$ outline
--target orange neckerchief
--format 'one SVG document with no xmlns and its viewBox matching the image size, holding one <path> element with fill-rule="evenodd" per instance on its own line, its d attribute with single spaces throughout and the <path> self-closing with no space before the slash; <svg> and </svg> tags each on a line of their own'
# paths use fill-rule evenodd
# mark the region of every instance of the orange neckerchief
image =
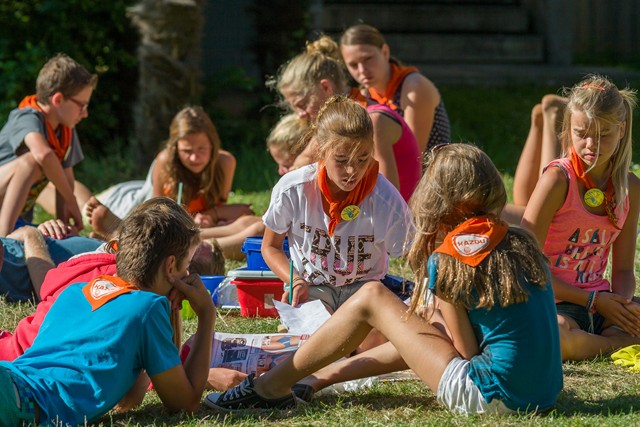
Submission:
<svg viewBox="0 0 640 427">
<path fill-rule="evenodd" d="M 481 263 L 502 240 L 505 236 L 508 230 L 508 224 L 492 215 L 473 217 L 459 225 L 446 236 L 442 243 L 434 252 L 444 253 L 451 256 L 468 265 L 475 267 Z"/>
<path fill-rule="evenodd" d="M 587 171 L 585 172 L 583 163 L 572 146 L 569 150 L 570 158 L 572 166 L 576 174 L 577 179 L 586 187 L 587 191 L 593 188 L 597 188 L 595 183 Z M 612 180 L 610 175 L 607 182 L 607 189 L 603 192 L 604 196 L 604 207 L 608 217 L 612 224 L 619 230 L 621 229 L 617 224 L 617 219 L 615 213 L 615 201 L 614 199 L 615 191 Z"/>
<path fill-rule="evenodd" d="M 108 302 L 123 294 L 129 293 L 140 289 L 136 286 L 127 282 L 121 278 L 114 276 L 102 275 L 97 277 L 83 287 L 83 293 L 91 305 L 93 311 L 101 307 Z"/>
<path fill-rule="evenodd" d="M 319 162 L 318 179 L 318 184 L 322 195 L 329 205 L 329 211 L 330 221 L 328 227 L 329 236 L 333 236 L 337 224 L 343 219 L 341 214 L 346 207 L 354 205 L 358 206 L 362 201 L 373 189 L 377 181 L 379 165 L 377 161 L 373 160 L 369 168 L 363 177 L 353 190 L 348 193 L 347 197 L 343 200 L 336 200 L 332 195 L 328 185 L 328 180 L 326 168 L 324 162 Z"/>
<path fill-rule="evenodd" d="M 364 107 L 367 107 L 367 100 L 358 88 L 351 88 L 350 92 L 348 96 L 351 99 L 355 101 Z"/>
<path fill-rule="evenodd" d="M 195 215 L 196 213 L 201 212 L 207 209 L 208 205 L 207 205 L 205 196 L 202 194 L 200 194 L 191 200 L 186 204 L 185 208 L 191 215 Z M 164 195 L 168 197 L 170 196 L 170 189 L 168 185 L 164 185 L 163 190 Z"/>
<path fill-rule="evenodd" d="M 396 105 L 394 101 L 395 95 L 399 87 L 403 82 L 406 76 L 411 73 L 419 71 L 416 67 L 410 67 L 400 66 L 394 63 L 389 63 L 391 71 L 390 79 L 386 86 L 384 94 L 380 94 L 373 88 L 368 88 L 369 96 L 379 104 L 388 105 L 393 111 L 397 110 L 399 106 Z"/>
<path fill-rule="evenodd" d="M 61 138 L 59 139 L 55 131 L 48 121 L 45 119 L 47 130 L 47 140 L 49 144 L 61 163 L 64 159 L 71 143 L 72 135 L 72 129 L 61 124 L 59 125 L 61 130 Z M 18 108 L 22 109 L 28 107 L 33 108 L 41 112 L 43 112 L 42 108 L 38 105 L 36 95 L 32 95 L 24 98 L 20 103 Z"/>
</svg>

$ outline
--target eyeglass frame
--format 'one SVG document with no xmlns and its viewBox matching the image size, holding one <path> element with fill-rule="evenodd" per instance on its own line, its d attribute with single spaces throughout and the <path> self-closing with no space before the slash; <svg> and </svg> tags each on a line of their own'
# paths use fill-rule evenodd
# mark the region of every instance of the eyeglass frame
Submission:
<svg viewBox="0 0 640 427">
<path fill-rule="evenodd" d="M 77 100 L 70 96 L 70 97 L 65 98 L 71 101 L 79 107 L 82 112 L 87 112 L 89 107 L 89 102 L 85 103 L 82 102 Z"/>
</svg>

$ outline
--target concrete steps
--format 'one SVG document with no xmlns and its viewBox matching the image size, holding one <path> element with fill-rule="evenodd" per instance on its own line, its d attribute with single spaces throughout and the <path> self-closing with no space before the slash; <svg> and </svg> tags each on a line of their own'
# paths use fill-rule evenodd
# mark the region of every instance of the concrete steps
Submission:
<svg viewBox="0 0 640 427">
<path fill-rule="evenodd" d="M 346 28 L 358 22 L 363 22 L 374 26 L 382 32 L 391 48 L 392 54 L 406 63 L 435 64 L 443 63 L 476 64 L 541 64 L 545 62 L 545 41 L 543 35 L 535 34 L 529 13 L 520 0 L 422 0 L 409 0 L 393 2 L 380 0 L 373 0 L 356 2 L 352 0 L 324 0 L 320 14 L 321 31 L 338 36 Z"/>
</svg>

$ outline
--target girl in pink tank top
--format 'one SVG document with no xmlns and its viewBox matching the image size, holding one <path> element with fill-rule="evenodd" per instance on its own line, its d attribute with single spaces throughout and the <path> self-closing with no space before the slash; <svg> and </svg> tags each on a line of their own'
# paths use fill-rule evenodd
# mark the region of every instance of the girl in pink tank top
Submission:
<svg viewBox="0 0 640 427">
<path fill-rule="evenodd" d="M 619 90 L 607 77 L 591 75 L 567 91 L 568 102 L 560 136 L 565 157 L 550 163 L 538 182 L 524 213 L 522 225 L 534 233 L 548 258 L 557 305 L 563 360 L 580 360 L 611 352 L 619 348 L 640 343 L 640 305 L 634 299 L 635 287 L 634 266 L 638 216 L 640 207 L 640 180 L 630 172 L 632 110 L 636 103 L 635 92 L 628 89 Z M 604 277 L 610 252 L 612 256 L 610 281 Z"/>
</svg>

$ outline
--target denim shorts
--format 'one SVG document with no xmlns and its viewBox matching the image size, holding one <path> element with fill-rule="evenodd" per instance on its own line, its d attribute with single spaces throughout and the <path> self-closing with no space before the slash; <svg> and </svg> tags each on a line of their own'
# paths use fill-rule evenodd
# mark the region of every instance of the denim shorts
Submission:
<svg viewBox="0 0 640 427">
<path fill-rule="evenodd" d="M 567 302 L 556 302 L 557 314 L 573 319 L 579 326 L 581 330 L 599 335 L 601 334 L 604 326 L 605 318 L 596 312 L 591 317 L 585 306 Z"/>
</svg>

